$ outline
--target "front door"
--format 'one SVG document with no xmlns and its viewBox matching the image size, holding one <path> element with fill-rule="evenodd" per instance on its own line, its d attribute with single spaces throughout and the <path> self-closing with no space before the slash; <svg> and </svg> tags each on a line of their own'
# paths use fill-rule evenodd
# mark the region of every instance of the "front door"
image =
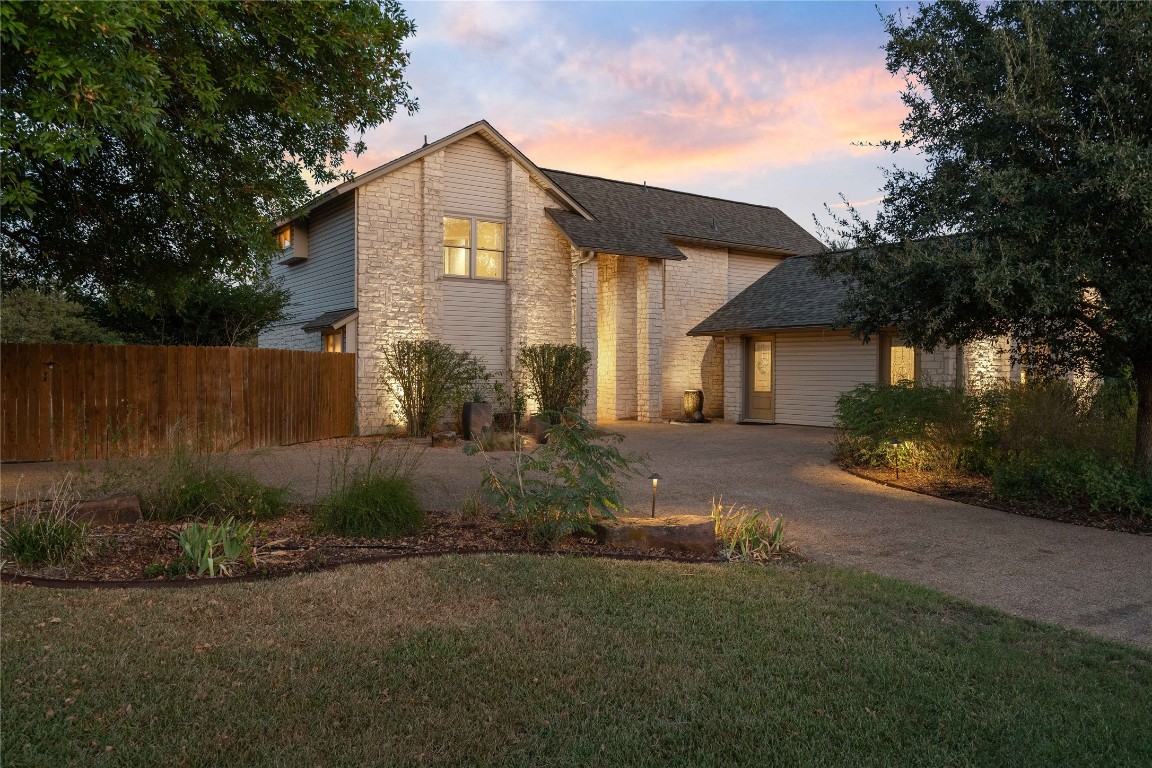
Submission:
<svg viewBox="0 0 1152 768">
<path fill-rule="evenodd" d="M 745 388 L 746 396 L 745 420 L 774 422 L 774 337 L 752 337 L 746 341 L 746 363 L 747 379 Z"/>
</svg>

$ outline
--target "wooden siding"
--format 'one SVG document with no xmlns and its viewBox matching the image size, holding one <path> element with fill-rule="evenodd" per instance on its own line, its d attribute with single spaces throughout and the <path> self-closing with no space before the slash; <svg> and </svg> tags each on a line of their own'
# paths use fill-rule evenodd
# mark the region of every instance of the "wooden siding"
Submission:
<svg viewBox="0 0 1152 768">
<path fill-rule="evenodd" d="M 781 331 L 776 334 L 776 423 L 818 426 L 832 426 L 835 418 L 835 404 L 839 395 L 862 383 L 876 383 L 878 374 L 878 354 L 876 344 L 865 345 L 844 331 Z"/>
<path fill-rule="evenodd" d="M 443 283 L 442 340 L 455 348 L 472 352 L 481 359 L 491 373 L 502 376 L 508 371 L 509 337 L 508 287 L 505 282 L 445 278 Z"/>
<path fill-rule="evenodd" d="M 274 446 L 351 435 L 355 427 L 355 355 L 244 348 L 0 344 L 3 363 L 0 396 L 0 460 L 29 461 L 95 459 L 148 454 L 164 447 L 172 431 L 182 430 L 189 438 L 199 436 L 214 450 Z"/>
<path fill-rule="evenodd" d="M 730 253 L 728 257 L 728 300 L 732 299 L 761 277 L 780 263 L 783 259 L 772 257 L 746 254 Z"/>
<path fill-rule="evenodd" d="M 308 223 L 308 261 L 292 266 L 273 265 L 272 277 L 280 279 L 291 294 L 291 303 L 285 320 L 261 333 L 259 342 L 261 347 L 315 351 L 323 349 L 320 334 L 303 332 L 299 326 L 324 312 L 355 307 L 355 216 L 352 194 L 328 207 L 315 211 Z M 293 254 L 290 247 L 283 252 L 283 258 Z"/>
<path fill-rule="evenodd" d="M 503 220 L 508 217 L 507 201 L 508 197 L 506 158 L 481 137 L 473 135 L 445 147 L 443 201 L 445 214 L 457 213 Z"/>
</svg>

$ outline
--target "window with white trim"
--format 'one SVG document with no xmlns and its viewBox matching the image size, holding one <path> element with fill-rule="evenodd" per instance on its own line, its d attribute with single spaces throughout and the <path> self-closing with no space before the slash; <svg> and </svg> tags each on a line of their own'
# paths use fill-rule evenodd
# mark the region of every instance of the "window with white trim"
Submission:
<svg viewBox="0 0 1152 768">
<path fill-rule="evenodd" d="M 505 244 L 505 226 L 503 222 L 488 221 L 483 219 L 445 216 L 443 222 L 444 275 L 449 276 L 496 280 L 502 280 L 504 276 Z"/>
</svg>

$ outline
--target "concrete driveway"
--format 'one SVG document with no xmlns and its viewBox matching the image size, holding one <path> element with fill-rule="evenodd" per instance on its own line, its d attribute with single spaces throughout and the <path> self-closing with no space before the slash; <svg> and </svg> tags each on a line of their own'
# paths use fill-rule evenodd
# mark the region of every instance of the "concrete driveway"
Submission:
<svg viewBox="0 0 1152 768">
<path fill-rule="evenodd" d="M 707 514 L 713 496 L 752 507 L 763 507 L 788 519 L 786 538 L 803 553 L 819 561 L 860 568 L 918 583 L 1019 616 L 1053 623 L 1152 648 L 1152 538 L 1018 516 L 887 488 L 842 472 L 828 460 L 831 430 L 789 426 L 739 426 L 720 422 L 704 425 L 645 424 L 618 421 L 607 426 L 625 436 L 624 450 L 649 458 L 643 476 L 627 482 L 624 501 L 638 514 L 648 513 L 651 485 L 645 478 L 652 470 L 661 474 L 658 514 Z M 232 460 L 247 463 L 267 481 L 289 485 L 303 498 L 313 497 L 324 481 L 335 450 L 330 442 L 237 453 Z M 483 459 L 465 456 L 457 449 L 428 450 L 419 472 L 428 508 L 448 508 L 477 486 Z M 19 479 L 26 495 L 66 468 L 60 464 L 4 465 L 0 478 L 6 499 Z"/>
</svg>

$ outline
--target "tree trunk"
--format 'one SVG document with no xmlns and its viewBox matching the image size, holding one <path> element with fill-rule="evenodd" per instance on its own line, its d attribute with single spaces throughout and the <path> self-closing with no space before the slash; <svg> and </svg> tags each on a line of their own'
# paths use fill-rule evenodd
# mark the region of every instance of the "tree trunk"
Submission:
<svg viewBox="0 0 1152 768">
<path fill-rule="evenodd" d="M 1137 394 L 1136 454 L 1136 466 L 1146 474 L 1152 475 L 1152 359 L 1134 361 L 1133 368 Z"/>
</svg>

